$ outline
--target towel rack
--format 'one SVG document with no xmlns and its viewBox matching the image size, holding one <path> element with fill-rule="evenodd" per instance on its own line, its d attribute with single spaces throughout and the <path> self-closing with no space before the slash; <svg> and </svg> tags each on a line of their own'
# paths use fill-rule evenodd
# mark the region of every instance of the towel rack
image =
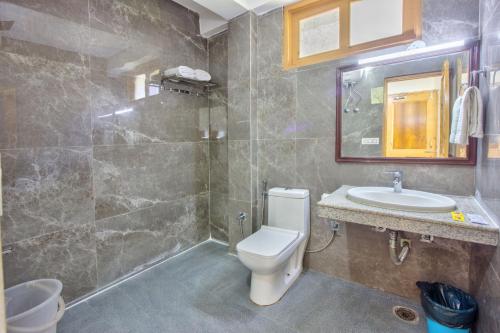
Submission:
<svg viewBox="0 0 500 333">
<path fill-rule="evenodd" d="M 158 88 L 163 91 L 171 92 L 186 95 L 190 95 L 198 97 L 206 97 L 210 90 L 218 86 L 216 83 L 209 81 L 209 82 L 193 80 L 183 78 L 160 76 L 158 75 L 152 78 L 154 79 L 148 84 Z"/>
<path fill-rule="evenodd" d="M 483 68 L 479 70 L 476 70 L 472 71 L 472 74 L 475 75 L 480 75 L 484 77 L 486 77 L 489 72 L 493 72 L 500 71 L 500 66 L 483 66 Z"/>
</svg>

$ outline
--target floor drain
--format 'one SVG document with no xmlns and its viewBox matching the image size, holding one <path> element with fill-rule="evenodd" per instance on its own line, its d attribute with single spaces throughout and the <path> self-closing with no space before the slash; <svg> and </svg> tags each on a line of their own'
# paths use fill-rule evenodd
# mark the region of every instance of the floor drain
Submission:
<svg viewBox="0 0 500 333">
<path fill-rule="evenodd" d="M 418 314 L 415 310 L 402 306 L 394 306 L 393 311 L 394 315 L 399 319 L 405 322 L 413 324 L 417 324 L 419 320 L 419 318 Z"/>
</svg>

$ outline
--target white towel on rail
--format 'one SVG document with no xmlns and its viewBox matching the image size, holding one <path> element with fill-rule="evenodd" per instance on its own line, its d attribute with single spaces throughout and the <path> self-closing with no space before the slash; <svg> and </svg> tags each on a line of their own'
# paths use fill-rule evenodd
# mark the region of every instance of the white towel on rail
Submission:
<svg viewBox="0 0 500 333">
<path fill-rule="evenodd" d="M 469 118 L 468 135 L 475 138 L 482 138 L 484 134 L 483 129 L 484 122 L 483 121 L 483 104 L 480 90 L 477 87 L 473 86 L 464 91 L 464 95 L 463 106 L 469 110 Z"/>
<path fill-rule="evenodd" d="M 207 81 L 207 82 L 211 80 L 211 75 L 207 72 L 203 70 L 199 69 L 195 69 L 197 70 L 194 70 L 195 75 L 195 79 L 199 81 Z"/>
<path fill-rule="evenodd" d="M 456 144 L 467 145 L 469 141 L 470 136 L 478 138 L 483 138 L 483 105 L 481 95 L 479 89 L 473 86 L 465 90 L 462 100 L 460 110 L 457 117 L 457 120 L 452 120 L 453 122 L 457 122 L 455 137 L 450 137 L 450 142 Z"/>
<path fill-rule="evenodd" d="M 196 79 L 195 72 L 193 69 L 187 66 L 179 66 L 177 67 L 168 69 L 163 72 L 166 77 L 170 77 L 175 76 L 181 78 Z"/>
</svg>

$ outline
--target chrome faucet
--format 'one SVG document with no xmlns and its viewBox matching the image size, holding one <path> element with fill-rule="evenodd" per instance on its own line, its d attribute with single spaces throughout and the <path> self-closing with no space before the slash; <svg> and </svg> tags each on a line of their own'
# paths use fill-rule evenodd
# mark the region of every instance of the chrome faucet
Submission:
<svg viewBox="0 0 500 333">
<path fill-rule="evenodd" d="M 394 192 L 399 193 L 401 193 L 403 188 L 402 181 L 403 183 L 403 172 L 401 171 L 388 171 L 383 173 L 392 174 L 393 176 L 393 184 Z"/>
</svg>

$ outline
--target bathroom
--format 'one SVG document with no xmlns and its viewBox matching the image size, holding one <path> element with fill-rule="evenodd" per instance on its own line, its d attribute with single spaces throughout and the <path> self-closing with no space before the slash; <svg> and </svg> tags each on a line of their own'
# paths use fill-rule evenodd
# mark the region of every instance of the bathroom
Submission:
<svg viewBox="0 0 500 333">
<path fill-rule="evenodd" d="M 43 0 L 0 0 L 0 77 L 1 235 L 3 271 L 0 280 L 6 289 L 37 279 L 58 279 L 62 284 L 62 297 L 57 310 L 57 332 L 430 332 L 417 281 L 440 282 L 463 290 L 477 300 L 478 312 L 472 327 L 460 330 L 484 333 L 500 332 L 500 251 L 497 246 L 500 215 L 500 88 L 500 0 L 256 0 Z M 437 132 L 445 144 L 420 150 L 409 157 L 387 144 L 389 135 L 384 126 L 397 118 L 386 116 L 405 98 L 384 94 L 403 80 L 436 79 L 440 104 L 435 109 L 448 111 L 446 122 L 441 115 Z M 259 279 L 242 253 L 278 250 L 272 236 L 276 219 L 300 223 L 293 236 L 295 270 L 287 276 L 278 293 L 268 301 L 269 292 L 258 294 Z M 349 200 L 344 191 L 374 187 L 395 189 L 399 183 L 404 191 L 414 190 L 455 202 L 452 207 L 438 213 L 405 211 L 396 207 L 379 208 Z M 480 133 L 463 144 L 448 143 L 455 103 L 459 96 L 476 85 L 480 92 Z M 19 332 L 9 320 L 9 297 L 0 297 L 0 332 Z M 211 79 L 178 79 L 183 69 L 210 75 Z M 349 34 L 358 33 L 359 47 L 349 47 Z M 471 222 L 472 214 L 487 224 Z M 289 209 L 286 202 L 300 202 Z"/>
</svg>

